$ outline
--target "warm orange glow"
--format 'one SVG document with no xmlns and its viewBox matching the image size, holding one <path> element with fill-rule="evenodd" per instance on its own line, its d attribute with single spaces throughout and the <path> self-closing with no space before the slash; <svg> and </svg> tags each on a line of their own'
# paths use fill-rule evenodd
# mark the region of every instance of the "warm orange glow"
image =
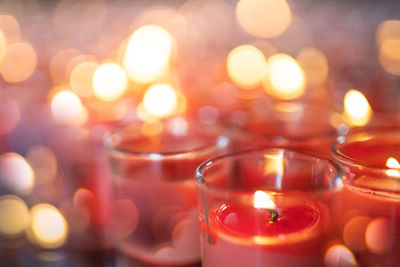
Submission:
<svg viewBox="0 0 400 267">
<path fill-rule="evenodd" d="M 50 73 L 53 83 L 57 85 L 60 84 L 67 82 L 69 77 L 67 75 L 67 67 L 69 62 L 75 57 L 79 55 L 79 51 L 78 51 L 74 49 L 66 49 L 60 51 L 52 57 L 50 64 Z"/>
<path fill-rule="evenodd" d="M 341 244 L 336 244 L 328 248 L 325 254 L 324 259 L 325 266 L 330 267 L 338 267 L 343 266 L 354 267 L 358 266 L 355 256 L 353 254 L 350 249 L 345 246 Z"/>
<path fill-rule="evenodd" d="M 386 20 L 381 23 L 378 28 L 376 34 L 376 39 L 378 47 L 380 47 L 383 43 L 385 41 L 389 39 L 400 39 L 400 20 Z"/>
<path fill-rule="evenodd" d="M 57 161 L 54 152 L 50 149 L 44 146 L 35 146 L 30 149 L 26 157 L 26 158 L 33 170 L 37 181 L 47 181 L 51 180 L 56 176 L 57 172 Z"/>
<path fill-rule="evenodd" d="M 393 75 L 400 76 L 400 20 L 387 20 L 382 22 L 378 28 L 376 33 L 376 37 L 377 45 L 379 49 L 379 59 L 380 63 L 385 70 L 389 73 Z"/>
<path fill-rule="evenodd" d="M 92 82 L 95 71 L 99 66 L 99 64 L 95 62 L 89 61 L 78 64 L 78 65 L 73 68 L 73 69 L 70 76 L 70 86 L 71 88 L 78 96 L 83 97 L 90 97 L 93 95 Z"/>
<path fill-rule="evenodd" d="M 5 195 L 0 198 L 0 234 L 8 237 L 12 237 L 17 236 L 22 234 L 28 226 L 29 222 L 29 211 L 24 201 L 20 198 L 16 196 L 12 195 Z"/>
<path fill-rule="evenodd" d="M 296 60 L 288 55 L 284 54 L 275 54 L 268 59 L 267 64 L 267 78 L 264 83 L 265 90 L 268 94 L 272 95 L 281 99 L 289 100 L 297 98 L 304 94 L 305 88 L 305 76 L 303 71 L 296 61 Z"/>
<path fill-rule="evenodd" d="M 367 100 L 364 95 L 360 92 L 356 90 L 352 89 L 347 92 L 344 98 L 344 117 L 348 123 L 354 126 L 362 126 L 366 125 L 369 121 L 372 114 L 371 108 Z"/>
<path fill-rule="evenodd" d="M 291 22 L 292 18 L 290 8 L 286 0 L 241 0 L 237 2 L 236 11 L 236 16 L 239 23 L 246 32 L 257 37 L 268 38 L 277 36 L 281 34 L 287 29 Z"/>
<path fill-rule="evenodd" d="M 275 154 L 277 155 L 272 154 L 270 155 L 265 155 L 265 162 L 264 171 L 264 175 L 272 174 L 278 177 L 282 177 L 282 176 L 284 172 L 284 159 L 282 154 Z"/>
<path fill-rule="evenodd" d="M 164 126 L 162 122 L 158 121 L 153 121 L 155 122 L 145 122 L 141 127 L 141 133 L 145 136 L 156 136 L 162 133 Z"/>
<path fill-rule="evenodd" d="M 0 64 L 3 58 L 6 53 L 7 45 L 7 39 L 5 35 L 1 29 L 0 30 Z"/>
<path fill-rule="evenodd" d="M 6 187 L 15 192 L 23 195 L 28 194 L 32 189 L 34 185 L 35 180 L 34 173 L 31 167 L 25 159 L 21 156 L 15 153 L 10 152 L 0 155 L 0 168 L 1 178 L 0 182 L 4 184 Z"/>
<path fill-rule="evenodd" d="M 36 67 L 37 63 L 37 56 L 35 51 L 32 46 L 28 43 L 22 42 L 17 42 L 9 45 L 5 54 L 0 64 L 0 72 L 3 77 L 7 82 L 16 83 L 21 82 L 27 79 L 34 71 Z"/>
<path fill-rule="evenodd" d="M 398 39 L 392 39 L 390 38 L 383 41 L 380 47 L 380 53 L 385 57 L 393 60 L 400 61 L 400 38 Z"/>
<path fill-rule="evenodd" d="M 55 248 L 59 247 L 64 244 L 67 238 L 68 234 L 68 227 L 67 223 L 65 219 L 58 209 L 53 206 L 49 204 L 39 204 L 32 207 L 31 212 L 31 219 L 30 232 L 32 241 L 45 248 Z"/>
<path fill-rule="evenodd" d="M 391 252 L 394 248 L 396 244 L 396 235 L 394 230 L 392 221 L 385 217 L 377 217 L 372 220 L 368 225 L 365 234 L 366 243 L 369 251 L 375 254 L 380 255 L 386 255 Z"/>
<path fill-rule="evenodd" d="M 254 194 L 254 199 L 253 204 L 255 208 L 273 209 L 275 208 L 275 204 L 272 200 L 268 194 L 262 191 L 256 191 Z"/>
<path fill-rule="evenodd" d="M 244 88 L 253 88 L 260 84 L 263 79 L 265 78 L 267 71 L 266 61 L 264 57 L 263 53 L 256 48 L 252 46 L 248 45 L 244 45 L 234 48 L 229 54 L 227 60 L 227 68 L 228 74 L 233 81 L 240 86 Z"/>
<path fill-rule="evenodd" d="M 305 74 L 307 83 L 312 86 L 320 85 L 325 82 L 328 75 L 328 63 L 326 58 L 322 51 L 315 48 L 306 48 L 301 51 L 297 57 L 297 61 L 303 70 Z"/>
<path fill-rule="evenodd" d="M 83 106 L 79 97 L 72 92 L 68 90 L 63 90 L 56 93 L 51 100 L 51 110 L 53 119 L 58 123 L 73 126 L 77 126 L 81 125 L 85 123 L 87 119 L 87 110 Z"/>
<path fill-rule="evenodd" d="M 135 31 L 130 38 L 127 44 L 123 65 L 127 72 L 130 78 L 139 83 L 150 83 L 160 76 L 165 70 L 169 63 L 171 55 L 173 43 L 173 40 L 171 36 L 167 31 L 160 27 L 155 25 L 146 25 Z"/>
<path fill-rule="evenodd" d="M 6 38 L 10 43 L 19 41 L 21 37 L 21 31 L 20 26 L 18 22 L 15 17 L 9 14 L 0 14 L 0 28 L 4 34 Z"/>
<path fill-rule="evenodd" d="M 395 158 L 391 157 L 389 157 L 386 162 L 386 166 L 393 169 L 400 169 L 400 164 Z M 400 179 L 400 171 L 398 170 L 387 170 L 386 173 L 387 175 L 395 177 L 399 177 Z"/>
<path fill-rule="evenodd" d="M 157 84 L 150 87 L 146 92 L 143 99 L 143 106 L 146 110 L 149 113 L 153 116 L 157 118 L 161 118 L 171 116 L 177 105 L 177 95 L 174 88 L 170 85 L 166 84 Z"/>
<path fill-rule="evenodd" d="M 112 63 L 106 63 L 99 66 L 95 71 L 93 78 L 93 85 L 94 95 L 98 98 L 104 101 L 112 101 L 116 100 L 121 97 L 124 93 L 127 87 L 127 80 L 125 72 L 118 64 Z"/>
</svg>

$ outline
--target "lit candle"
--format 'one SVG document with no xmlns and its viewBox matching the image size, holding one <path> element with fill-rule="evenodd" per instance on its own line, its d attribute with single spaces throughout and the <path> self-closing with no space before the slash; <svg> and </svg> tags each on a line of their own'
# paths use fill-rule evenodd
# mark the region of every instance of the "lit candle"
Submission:
<svg viewBox="0 0 400 267">
<path fill-rule="evenodd" d="M 345 171 L 345 180 L 343 194 L 343 209 L 340 227 L 343 242 L 353 251 L 359 263 L 364 266 L 400 266 L 400 260 L 400 173 L 399 165 L 400 154 L 398 148 L 400 144 L 400 129 L 355 130 L 346 136 L 338 138 L 339 142 L 335 143 L 333 156 L 343 167 Z"/>
<path fill-rule="evenodd" d="M 240 153 L 204 163 L 197 171 L 197 177 L 200 181 L 199 188 L 200 221 L 202 244 L 202 263 L 204 267 L 225 266 L 323 266 L 326 245 L 335 231 L 331 229 L 335 223 L 336 190 L 340 183 L 334 182 L 339 175 L 335 166 L 328 161 L 312 161 L 316 159 L 306 154 L 284 150 L 261 150 L 257 151 Z M 284 165 L 280 168 L 276 168 L 277 161 Z M 253 191 L 258 187 L 269 189 Z"/>
</svg>

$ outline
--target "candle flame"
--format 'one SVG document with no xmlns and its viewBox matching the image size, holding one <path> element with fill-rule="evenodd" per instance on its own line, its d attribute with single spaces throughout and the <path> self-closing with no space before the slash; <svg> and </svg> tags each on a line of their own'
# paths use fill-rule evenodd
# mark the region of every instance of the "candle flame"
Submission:
<svg viewBox="0 0 400 267">
<path fill-rule="evenodd" d="M 369 121 L 372 113 L 372 110 L 370 106 L 368 101 L 362 93 L 356 90 L 352 89 L 347 92 L 344 99 L 344 103 L 345 117 L 348 123 L 354 126 L 362 126 L 366 125 Z"/>
<path fill-rule="evenodd" d="M 254 193 L 254 202 L 253 206 L 256 208 L 273 209 L 275 208 L 275 204 L 272 200 L 268 194 L 262 191 L 259 190 Z"/>
<path fill-rule="evenodd" d="M 287 100 L 291 100 L 299 97 L 303 95 L 305 91 L 305 77 L 304 72 L 295 59 L 288 55 L 284 54 L 276 54 L 267 59 L 267 78 L 264 82 L 264 88 L 267 93 L 281 99 Z"/>
<path fill-rule="evenodd" d="M 227 59 L 227 66 L 228 74 L 233 81 L 240 86 L 245 89 L 252 89 L 258 86 L 265 77 L 267 73 L 267 66 L 266 61 L 262 52 L 253 46 L 247 45 L 244 45 L 237 47 L 230 52 Z"/>
<path fill-rule="evenodd" d="M 389 157 L 386 162 L 386 166 L 394 169 L 388 170 L 386 172 L 387 175 L 395 177 L 399 177 L 400 179 L 400 170 L 393 170 L 396 169 L 400 169 L 400 164 L 395 158 L 391 157 Z"/>
<path fill-rule="evenodd" d="M 113 63 L 106 63 L 99 66 L 94 72 L 92 82 L 93 86 L 94 94 L 98 99 L 105 101 L 112 101 L 116 100 L 122 96 L 126 90 L 127 86 L 127 80 L 125 72 L 122 67 L 117 64 Z"/>
<path fill-rule="evenodd" d="M 178 98 L 177 94 L 175 90 L 171 85 L 167 84 L 155 84 L 150 87 L 146 92 L 143 99 L 143 105 L 146 111 L 151 115 L 157 118 L 163 118 L 171 116 L 174 112 L 177 106 Z"/>
<path fill-rule="evenodd" d="M 134 32 L 131 36 L 127 44 L 125 55 L 123 61 L 123 65 L 127 72 L 130 78 L 139 83 L 150 83 L 160 76 L 165 70 L 168 67 L 173 47 L 173 37 L 164 29 L 155 25 L 145 25 Z"/>
</svg>

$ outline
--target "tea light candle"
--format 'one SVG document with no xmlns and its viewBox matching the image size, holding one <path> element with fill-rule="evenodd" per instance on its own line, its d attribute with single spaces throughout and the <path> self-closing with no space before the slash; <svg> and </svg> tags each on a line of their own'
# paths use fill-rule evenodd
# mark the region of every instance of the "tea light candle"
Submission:
<svg viewBox="0 0 400 267">
<path fill-rule="evenodd" d="M 392 128 L 385 129 L 355 130 L 345 136 L 340 137 L 334 145 L 333 156 L 345 170 L 344 189 L 342 193 L 343 201 L 343 209 L 341 223 L 343 239 L 348 248 L 352 250 L 358 261 L 364 266 L 400 266 L 400 181 L 400 165 L 398 161 L 400 157 L 400 129 Z M 352 228 L 357 229 L 357 234 L 353 231 L 348 231 Z"/>
<path fill-rule="evenodd" d="M 221 266 L 321 266 L 324 261 L 324 245 L 328 240 L 327 236 L 331 235 L 331 227 L 334 223 L 335 183 L 331 183 L 332 188 L 325 192 L 319 188 L 324 182 L 324 174 L 320 171 L 325 169 L 329 174 L 325 181 L 333 181 L 337 174 L 334 165 L 323 165 L 329 161 L 312 162 L 313 157 L 306 154 L 275 149 L 277 150 L 259 150 L 235 154 L 206 162 L 198 168 L 199 189 L 200 221 L 202 244 L 202 263 L 204 267 Z M 278 161 L 283 163 L 282 168 L 276 168 L 274 173 L 267 166 L 280 157 Z M 252 189 L 262 185 L 269 190 L 256 190 Z M 303 183 L 300 187 L 294 180 L 299 180 Z M 255 169 L 251 173 L 248 169 Z M 321 165 L 312 167 L 314 164 Z M 314 174 L 310 173 L 313 168 Z M 298 171 L 298 175 L 293 174 Z"/>
</svg>

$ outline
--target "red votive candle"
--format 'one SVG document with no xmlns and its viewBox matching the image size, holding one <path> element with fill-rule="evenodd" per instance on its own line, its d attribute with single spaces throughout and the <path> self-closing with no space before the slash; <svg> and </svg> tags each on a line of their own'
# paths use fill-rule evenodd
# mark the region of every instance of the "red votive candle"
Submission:
<svg viewBox="0 0 400 267">
<path fill-rule="evenodd" d="M 136 124 L 117 129 L 106 139 L 113 175 L 112 180 L 114 195 L 111 210 L 113 225 L 112 238 L 117 249 L 126 259 L 138 260 L 144 263 L 154 265 L 183 266 L 200 262 L 200 255 L 198 226 L 196 206 L 196 182 L 193 177 L 196 167 L 205 160 L 222 152 L 228 144 L 227 139 L 221 135 L 221 129 L 217 127 L 204 125 L 179 118 L 152 124 Z"/>
<path fill-rule="evenodd" d="M 400 158 L 400 128 L 377 128 L 373 129 L 361 129 L 355 130 L 345 136 L 340 137 L 333 147 L 333 156 L 345 171 L 342 216 L 340 223 L 341 240 L 353 253 L 361 266 L 400 266 L 400 166 L 398 162 Z"/>
<path fill-rule="evenodd" d="M 265 148 L 272 147 L 282 147 L 320 154 L 326 156 L 330 156 L 331 145 L 339 133 L 346 130 L 347 126 L 343 122 L 341 115 L 327 107 L 307 105 L 293 102 L 295 103 L 278 103 L 272 106 L 266 105 L 254 107 L 253 110 L 247 113 L 247 118 L 238 128 L 242 130 L 237 131 L 234 139 L 237 143 L 236 147 L 243 149 Z"/>
<path fill-rule="evenodd" d="M 237 153 L 210 160 L 204 163 L 197 169 L 199 214 L 201 234 L 202 262 L 203 267 L 228 266 L 232 267 L 253 266 L 324 266 L 324 257 L 332 241 L 336 239 L 334 227 L 337 223 L 337 209 L 340 205 L 336 196 L 341 187 L 341 171 L 333 162 L 307 154 L 283 149 L 264 149 Z"/>
</svg>

